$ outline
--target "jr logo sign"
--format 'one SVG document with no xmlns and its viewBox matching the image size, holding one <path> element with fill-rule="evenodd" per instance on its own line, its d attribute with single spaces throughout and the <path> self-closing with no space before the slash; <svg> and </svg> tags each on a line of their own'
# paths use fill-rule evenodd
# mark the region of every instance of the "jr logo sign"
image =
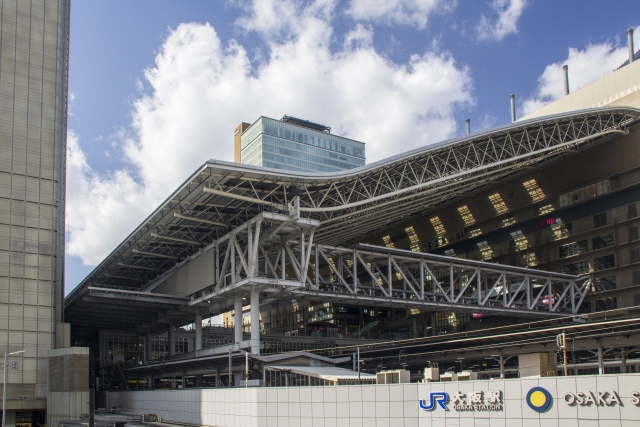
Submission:
<svg viewBox="0 0 640 427">
<path fill-rule="evenodd" d="M 449 397 L 447 393 L 443 392 L 431 392 L 429 396 L 428 402 L 424 400 L 419 400 L 420 408 L 427 411 L 430 411 L 436 408 L 436 403 L 444 410 L 448 410 L 446 405 L 448 401 Z"/>
</svg>

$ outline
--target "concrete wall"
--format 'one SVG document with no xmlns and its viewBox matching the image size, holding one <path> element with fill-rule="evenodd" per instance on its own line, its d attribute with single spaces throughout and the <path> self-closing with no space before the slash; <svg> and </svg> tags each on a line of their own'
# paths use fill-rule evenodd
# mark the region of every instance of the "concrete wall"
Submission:
<svg viewBox="0 0 640 427">
<path fill-rule="evenodd" d="M 68 347 L 49 351 L 49 391 L 47 397 L 47 425 L 54 427 L 59 420 L 80 419 L 81 415 L 89 413 L 89 349 L 84 347 Z"/>
<path fill-rule="evenodd" d="M 631 394 L 640 390 L 640 374 L 544 378 L 443 383 L 323 387 L 260 388 L 248 389 L 207 389 L 176 391 L 148 391 L 112 392 L 108 394 L 108 407 L 120 406 L 124 412 L 152 413 L 172 421 L 204 425 L 229 426 L 386 426 L 437 427 L 454 426 L 523 427 L 596 427 L 628 427 L 640 425 L 640 407 L 632 402 Z M 467 399 L 471 391 L 481 391 L 486 402 L 489 390 L 501 392 L 502 411 L 458 411 L 452 403 L 454 394 L 463 393 Z M 539 413 L 530 408 L 525 400 L 528 392 L 535 387 L 544 387 L 553 398 L 547 411 Z M 431 392 L 444 391 L 449 395 L 448 410 L 436 409 L 427 412 L 419 407 L 419 399 L 429 400 Z M 563 399 L 566 393 L 580 393 L 594 393 L 597 404 L 569 405 Z M 616 392 L 621 404 L 597 405 L 598 392 Z"/>
</svg>

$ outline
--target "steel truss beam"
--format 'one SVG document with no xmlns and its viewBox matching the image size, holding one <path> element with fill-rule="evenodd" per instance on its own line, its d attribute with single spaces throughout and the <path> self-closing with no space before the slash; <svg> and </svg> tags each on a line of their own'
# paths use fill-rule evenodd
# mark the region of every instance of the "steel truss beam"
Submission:
<svg viewBox="0 0 640 427">
<path fill-rule="evenodd" d="M 289 296 L 343 303 L 491 313 L 526 316 L 551 316 L 576 314 L 591 284 L 590 278 L 475 261 L 363 244 L 358 244 L 351 248 L 312 244 L 316 224 L 306 222 L 290 231 L 301 219 L 270 214 L 271 226 L 261 233 L 261 224 L 267 219 L 262 215 L 235 230 L 216 242 L 217 248 L 227 247 L 220 251 L 216 268 L 217 284 L 191 296 L 191 305 L 234 295 L 246 296 L 253 285 L 261 291 L 274 293 L 273 298 Z"/>
<path fill-rule="evenodd" d="M 509 177 L 523 170 L 585 149 L 612 136 L 623 134 L 640 119 L 639 110 L 625 107 L 609 107 L 575 112 L 517 123 L 422 148 L 357 169 L 327 174 L 298 174 L 214 161 L 204 164 L 97 267 L 65 300 L 65 308 L 70 307 L 92 285 L 129 286 L 142 290 L 164 279 L 168 273 L 265 210 L 287 215 L 295 210 L 294 201 L 299 198 L 299 212 L 306 220 L 318 222 L 312 241 L 326 246 L 353 245 L 366 235 L 415 215 L 425 213 L 455 198 Z M 293 239 L 275 249 L 272 244 L 254 244 L 251 256 L 257 253 L 266 275 L 282 275 L 281 261 L 285 260 L 285 277 L 296 283 L 301 270 L 312 268 L 292 250 L 298 243 Z M 504 292 L 502 305 L 536 308 L 537 293 L 521 299 L 522 292 L 539 289 L 540 283 L 531 284 L 523 279 L 518 285 L 521 290 L 514 299 L 513 292 Z M 228 257 L 238 263 L 235 276 L 228 276 L 230 263 L 215 285 L 219 287 L 233 277 L 236 283 L 247 274 L 246 269 L 257 267 L 248 263 L 249 253 L 241 251 L 242 257 Z M 419 278 L 400 272 L 399 282 L 413 294 L 403 293 L 408 299 L 424 301 L 428 296 L 418 298 Z M 563 310 L 566 298 L 575 298 L 576 289 L 569 287 L 557 296 L 559 300 L 551 304 L 551 313 Z M 472 279 L 496 291 L 502 291 L 501 283 L 494 286 L 498 278 L 490 285 L 481 273 Z M 468 300 L 464 293 L 457 300 L 455 292 L 451 302 L 443 294 L 441 303 L 464 305 Z M 217 249 L 224 254 L 228 248 L 242 245 L 237 236 Z M 468 292 L 478 284 L 468 284 L 463 277 L 456 279 L 456 290 L 461 282 Z M 363 277 L 380 276 L 373 265 Z M 479 300 L 482 306 L 490 306 L 495 296 Z M 400 264 L 382 269 L 382 277 L 387 270 L 403 268 Z M 344 271 L 343 262 L 335 264 L 335 269 Z M 355 290 L 347 273 L 344 281 Z M 314 250 L 303 252 L 315 260 Z M 326 262 L 320 253 L 317 260 L 327 267 Z M 303 280 L 315 283 L 313 275 Z M 369 261 L 350 260 L 359 265 Z M 398 296 L 395 291 L 386 298 Z M 449 285 L 439 284 L 445 291 Z"/>
</svg>

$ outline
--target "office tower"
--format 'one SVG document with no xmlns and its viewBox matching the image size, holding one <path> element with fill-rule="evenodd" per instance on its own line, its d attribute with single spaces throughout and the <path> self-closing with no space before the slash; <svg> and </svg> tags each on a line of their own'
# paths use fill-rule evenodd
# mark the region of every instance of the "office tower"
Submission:
<svg viewBox="0 0 640 427">
<path fill-rule="evenodd" d="M 9 359 L 7 389 L 7 426 L 44 424 L 47 396 L 48 370 L 48 351 L 56 347 L 56 326 L 62 323 L 62 302 L 64 295 L 64 230 L 67 93 L 69 32 L 69 0 L 1 0 L 0 62 L 0 352 L 25 351 Z"/>
<path fill-rule="evenodd" d="M 281 120 L 261 117 L 250 126 L 243 122 L 234 131 L 234 153 L 235 161 L 240 163 L 298 172 L 331 172 L 354 168 L 365 165 L 365 143 L 330 134 L 331 127 L 285 115 Z"/>
</svg>

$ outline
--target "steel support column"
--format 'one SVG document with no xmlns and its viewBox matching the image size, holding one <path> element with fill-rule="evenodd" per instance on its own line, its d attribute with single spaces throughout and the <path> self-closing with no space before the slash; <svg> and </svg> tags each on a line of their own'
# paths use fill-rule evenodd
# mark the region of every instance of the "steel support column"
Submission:
<svg viewBox="0 0 640 427">
<path fill-rule="evenodd" d="M 194 351 L 198 351 L 202 349 L 202 315 L 196 315 L 195 318 L 195 334 Z"/>
<path fill-rule="evenodd" d="M 236 296 L 234 302 L 234 330 L 235 342 L 239 343 L 243 340 L 242 309 L 242 299 L 240 296 Z"/>
<path fill-rule="evenodd" d="M 598 365 L 599 375 L 604 375 L 603 350 L 602 345 L 602 344 L 603 343 L 599 342 L 598 343 L 597 355 L 598 359 Z"/>
<path fill-rule="evenodd" d="M 146 334 L 145 337 L 145 344 L 144 342 L 145 348 L 145 362 L 148 362 L 147 363 L 152 360 L 153 353 L 152 344 L 153 338 L 151 334 Z"/>
<path fill-rule="evenodd" d="M 174 356 L 176 353 L 176 343 L 175 328 L 172 322 L 169 326 L 168 333 L 169 357 L 170 356 Z"/>
<path fill-rule="evenodd" d="M 260 327 L 259 292 L 256 286 L 251 287 L 250 302 L 251 331 L 251 353 L 258 355 L 260 354 Z"/>
</svg>

